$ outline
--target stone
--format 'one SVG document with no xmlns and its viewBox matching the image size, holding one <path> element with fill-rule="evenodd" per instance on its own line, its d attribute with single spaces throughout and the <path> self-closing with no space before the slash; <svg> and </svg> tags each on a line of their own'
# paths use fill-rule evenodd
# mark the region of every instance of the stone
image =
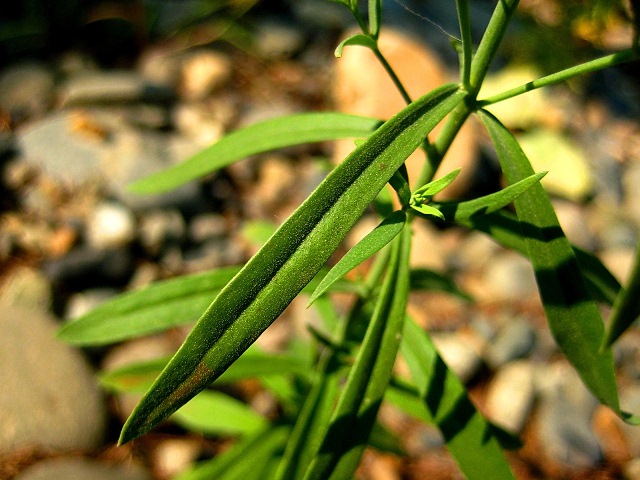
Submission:
<svg viewBox="0 0 640 480">
<path fill-rule="evenodd" d="M 195 439 L 183 438 L 176 438 L 164 440 L 156 447 L 153 453 L 153 461 L 155 470 L 161 478 L 173 478 L 191 466 L 198 458 L 202 450 L 200 442 Z"/>
<path fill-rule="evenodd" d="M 255 41 L 256 48 L 260 55 L 269 59 L 276 59 L 289 58 L 302 49 L 306 40 L 304 34 L 296 24 L 270 18 L 262 21 L 257 26 Z"/>
<path fill-rule="evenodd" d="M 620 396 L 620 402 L 622 410 L 637 414 L 640 410 L 640 385 L 631 385 L 621 389 Z M 626 441 L 627 446 L 632 457 L 636 458 L 640 458 L 640 430 L 637 426 L 629 425 L 623 422 L 620 422 L 621 429 Z"/>
<path fill-rule="evenodd" d="M 599 256 L 603 263 L 616 278 L 620 281 L 622 285 L 626 285 L 629 279 L 636 257 L 636 249 L 620 247 L 621 248 L 613 248 L 604 250 Z"/>
<path fill-rule="evenodd" d="M 594 184 L 590 167 L 586 156 L 580 147 L 570 139 L 552 129 L 540 129 L 522 134 L 517 137 L 519 144 L 531 163 L 535 172 L 546 171 L 550 172 L 541 180 L 542 184 L 549 192 L 575 202 L 583 201 L 593 192 Z"/>
<path fill-rule="evenodd" d="M 482 292 L 473 292 L 479 299 L 498 301 L 520 301 L 532 298 L 537 294 L 537 285 L 532 267 L 528 260 L 512 252 L 506 252 L 490 260 L 486 270 L 483 275 Z"/>
<path fill-rule="evenodd" d="M 44 64 L 33 62 L 24 62 L 5 68 L 0 75 L 0 109 L 9 112 L 12 116 L 17 118 L 39 116 L 45 113 L 53 103 L 55 81 L 53 71 Z"/>
<path fill-rule="evenodd" d="M 214 239 L 220 239 L 226 237 L 229 232 L 229 227 L 227 221 L 222 215 L 215 213 L 204 213 L 192 218 L 188 227 L 188 236 L 191 241 L 197 244 L 200 244 L 206 241 Z"/>
<path fill-rule="evenodd" d="M 541 400 L 537 418 L 537 428 L 543 451 L 548 458 L 570 469 L 593 468 L 603 460 L 602 449 L 592 427 L 592 419 L 598 402 L 583 384 L 574 369 L 566 363 L 562 362 L 537 369 L 535 379 L 536 389 L 540 394 Z"/>
<path fill-rule="evenodd" d="M 88 289 L 81 292 L 72 294 L 67 302 L 65 313 L 65 318 L 72 319 L 80 317 L 88 313 L 103 303 L 117 295 L 118 291 L 119 290 L 107 288 L 98 288 L 94 289 Z"/>
<path fill-rule="evenodd" d="M 571 243 L 583 249 L 591 252 L 595 250 L 596 246 L 596 240 L 588 224 L 585 214 L 584 208 L 574 203 L 565 201 L 554 201 L 553 204 L 559 222 L 566 236 Z"/>
<path fill-rule="evenodd" d="M 354 46 L 345 48 L 342 57 L 336 60 L 334 79 L 334 95 L 337 111 L 384 119 L 388 119 L 407 105 L 386 72 L 372 52 L 366 48 Z M 440 61 L 426 45 L 391 28 L 386 28 L 381 31 L 379 39 L 380 48 L 413 99 L 418 98 L 437 87 L 447 82 L 447 73 Z M 474 177 L 478 155 L 473 123 L 466 122 L 450 148 L 436 176 L 438 178 L 460 167 L 463 171 L 447 189 L 446 193 L 449 199 L 460 196 L 468 187 Z M 424 154 L 418 150 L 406 162 L 410 180 L 416 181 L 424 163 Z M 337 141 L 332 160 L 337 164 L 355 148 L 353 140 Z M 439 130 L 439 126 L 430 137 L 433 141 Z M 350 31 L 345 33 L 345 37 L 357 32 Z M 361 81 L 365 71 L 367 82 Z"/>
<path fill-rule="evenodd" d="M 640 184 L 640 162 L 637 158 L 636 161 L 630 162 L 623 175 L 622 181 L 625 199 L 624 204 L 625 210 L 634 220 L 636 227 L 640 225 L 640 192 L 638 188 Z"/>
<path fill-rule="evenodd" d="M 21 472 L 14 480 L 115 480 L 152 480 L 152 475 L 140 466 L 133 464 L 129 461 L 124 464 L 113 464 L 77 457 L 59 458 L 53 458 L 41 461 Z"/>
<path fill-rule="evenodd" d="M 225 124 L 221 120 L 209 106 L 198 103 L 199 104 L 180 104 L 173 110 L 172 117 L 176 128 L 186 137 L 192 140 L 198 148 L 204 148 L 218 141 L 225 134 Z"/>
<path fill-rule="evenodd" d="M 508 364 L 498 371 L 489 384 L 485 406 L 488 418 L 498 425 L 515 434 L 520 434 L 523 430 L 532 408 L 535 396 L 533 370 L 534 366 L 526 361 L 519 361 Z"/>
<path fill-rule="evenodd" d="M 80 105 L 106 103 L 121 103 L 141 101 L 148 101 L 165 102 L 171 99 L 175 93 L 163 86 L 150 84 L 139 73 L 128 71 L 113 71 L 104 71 L 86 72 L 70 77 L 65 84 L 61 87 L 60 96 L 61 105 L 66 107 Z"/>
<path fill-rule="evenodd" d="M 230 59 L 222 53 L 211 50 L 203 50 L 192 53 L 183 60 L 181 75 L 180 92 L 182 97 L 188 101 L 199 101 L 204 99 L 216 90 L 222 87 L 230 80 L 232 72 L 232 65 Z"/>
<path fill-rule="evenodd" d="M 47 279 L 40 271 L 24 266 L 11 271 L 8 276 L 4 281 L 0 290 L 0 305 L 8 306 L 32 310 L 44 313 L 47 312 L 52 302 L 52 298 L 51 285 Z"/>
<path fill-rule="evenodd" d="M 126 283 L 133 272 L 133 259 L 132 254 L 127 248 L 121 249 L 97 250 L 84 247 L 73 249 L 63 257 L 47 261 L 43 265 L 43 270 L 46 276 L 54 283 L 61 283 L 73 288 L 84 289 L 107 285 L 122 285 Z"/>
<path fill-rule="evenodd" d="M 509 321 L 506 325 L 501 328 L 497 335 L 488 346 L 483 355 L 487 363 L 492 369 L 496 370 L 513 360 L 525 357 L 533 351 L 536 341 L 536 333 L 533 327 L 525 320 L 521 318 L 517 318 Z"/>
<path fill-rule="evenodd" d="M 93 213 L 88 220 L 87 227 L 87 241 L 90 246 L 98 250 L 103 250 L 123 247 L 131 243 L 136 238 L 136 219 L 130 210 L 123 205 L 113 202 L 103 202 L 96 206 Z"/>
<path fill-rule="evenodd" d="M 167 244 L 174 245 L 182 243 L 185 237 L 187 227 L 184 218 L 179 211 L 172 209 L 170 210 L 154 210 L 147 212 L 141 216 L 139 229 L 140 241 L 143 246 L 151 255 L 158 255 Z"/>
<path fill-rule="evenodd" d="M 469 340 L 458 334 L 454 333 L 449 334 L 434 334 L 432 338 L 442 358 L 447 365 L 463 383 L 467 383 L 478 373 L 482 366 L 482 358 Z"/>
<path fill-rule="evenodd" d="M 78 352 L 55 338 L 57 326 L 48 316 L 32 311 L 2 306 L 0 310 L 0 365 L 0 386 L 0 452 L 23 446 L 37 446 L 58 450 L 91 450 L 100 445 L 105 433 L 106 414 L 101 393 L 91 369 Z"/>
</svg>

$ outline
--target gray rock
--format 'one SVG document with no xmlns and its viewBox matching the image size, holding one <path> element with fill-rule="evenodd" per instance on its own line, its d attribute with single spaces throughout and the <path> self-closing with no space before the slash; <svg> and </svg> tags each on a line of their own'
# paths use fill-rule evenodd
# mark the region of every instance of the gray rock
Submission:
<svg viewBox="0 0 640 480">
<path fill-rule="evenodd" d="M 86 314 L 106 301 L 114 297 L 119 291 L 115 289 L 101 288 L 99 289 L 90 289 L 71 295 L 67 303 L 65 313 L 65 318 L 70 319 L 77 318 Z"/>
<path fill-rule="evenodd" d="M 303 32 L 294 24 L 275 19 L 268 19 L 263 21 L 258 25 L 255 43 L 258 51 L 263 57 L 270 58 L 288 58 L 302 49 L 306 40 Z"/>
<path fill-rule="evenodd" d="M 508 362 L 512 360 L 525 357 L 533 350 L 536 342 L 536 334 L 534 328 L 522 318 L 518 318 L 512 320 L 502 327 L 493 341 L 488 347 L 484 353 L 484 357 L 488 365 L 493 369 L 497 369 Z"/>
<path fill-rule="evenodd" d="M 116 102 L 117 103 L 144 101 L 168 101 L 175 93 L 163 86 L 151 84 L 136 72 L 126 71 L 109 71 L 107 72 L 92 72 L 80 74 L 70 77 L 61 90 L 60 94 L 62 106 Z"/>
<path fill-rule="evenodd" d="M 46 262 L 43 266 L 44 272 L 53 283 L 63 283 L 79 289 L 85 289 L 106 284 L 125 284 L 133 272 L 133 260 L 131 252 L 127 249 L 103 250 L 96 250 L 88 248 L 79 248 L 73 250 L 63 257 Z"/>
<path fill-rule="evenodd" d="M 534 402 L 534 396 L 533 365 L 528 362 L 522 361 L 509 364 L 500 370 L 491 381 L 487 394 L 486 405 L 487 415 L 493 422 L 511 432 L 518 434 L 522 432 Z"/>
<path fill-rule="evenodd" d="M 101 160 L 105 147 L 104 142 L 92 136 L 80 134 L 74 131 L 74 126 L 78 118 L 77 114 L 66 112 L 60 112 L 49 116 L 41 121 L 31 123 L 28 127 L 18 132 L 17 140 L 19 148 L 24 156 L 26 161 L 30 164 L 44 171 L 48 176 L 61 183 L 75 185 L 100 179 L 103 175 Z"/>
<path fill-rule="evenodd" d="M 110 464 L 83 458 L 63 458 L 50 459 L 39 462 L 20 473 L 14 480 L 149 480 L 153 477 L 141 467 L 132 465 L 128 461 L 126 465 Z"/>
<path fill-rule="evenodd" d="M 0 108 L 9 112 L 14 116 L 31 116 L 43 114 L 53 104 L 54 84 L 54 73 L 44 65 L 39 63 L 29 62 L 14 65 L 4 70 L 0 76 Z"/>
<path fill-rule="evenodd" d="M 553 205 L 560 224 L 566 236 L 573 244 L 582 248 L 588 251 L 593 251 L 597 245 L 594 237 L 590 231 L 587 221 L 584 216 L 584 209 L 577 204 L 566 201 L 555 201 Z"/>
<path fill-rule="evenodd" d="M 136 235 L 136 219 L 130 210 L 124 206 L 115 202 L 104 202 L 97 205 L 88 220 L 87 225 L 87 239 L 90 246 L 96 249 L 101 250 L 126 246 L 133 241 Z"/>
<path fill-rule="evenodd" d="M 0 365 L 0 386 L 0 451 L 27 445 L 35 445 L 58 450 L 93 449 L 99 445 L 105 432 L 105 411 L 100 391 L 91 370 L 77 351 L 55 339 L 56 325 L 50 318 L 36 312 L 0 306 Z"/>
<path fill-rule="evenodd" d="M 537 285 L 531 264 L 524 258 L 514 253 L 509 252 L 496 257 L 490 261 L 484 276 L 483 288 L 493 301 L 520 301 L 532 298 L 537 292 Z"/>
<path fill-rule="evenodd" d="M 543 451 L 551 459 L 568 467 L 577 469 L 594 467 L 603 460 L 603 453 L 598 440 L 591 427 L 593 414 L 598 402 L 582 383 L 577 374 L 571 367 L 563 363 L 541 369 L 536 370 L 536 383 L 541 392 L 541 405 L 537 416 L 538 420 L 537 425 Z"/>
<path fill-rule="evenodd" d="M 188 232 L 189 238 L 192 242 L 199 244 L 209 240 L 222 238 L 227 236 L 229 232 L 228 224 L 224 217 L 219 214 L 210 213 L 199 215 L 190 220 Z"/>
</svg>

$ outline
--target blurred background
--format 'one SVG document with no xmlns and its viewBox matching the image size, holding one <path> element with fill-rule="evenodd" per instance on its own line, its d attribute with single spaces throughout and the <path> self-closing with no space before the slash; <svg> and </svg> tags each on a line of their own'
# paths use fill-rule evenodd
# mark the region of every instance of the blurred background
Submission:
<svg viewBox="0 0 640 480">
<path fill-rule="evenodd" d="M 293 112 L 335 110 L 388 117 L 402 105 L 383 106 L 396 93 L 351 46 L 339 61 L 332 55 L 338 42 L 355 24 L 345 6 L 326 0 L 163 0 L 146 1 L 24 0 L 0 4 L 0 454 L 0 479 L 171 479 L 197 460 L 211 459 L 234 443 L 239 435 L 191 424 L 169 422 L 143 438 L 120 448 L 115 446 L 120 428 L 135 402 L 135 396 L 111 393 L 99 385 L 95 372 L 171 354 L 189 329 L 180 327 L 164 333 L 105 346 L 71 347 L 54 338 L 58 327 L 121 292 L 169 277 L 244 263 L 276 227 L 301 203 L 345 152 L 329 142 L 286 149 L 243 161 L 166 194 L 140 198 L 125 188 L 132 181 L 185 160 L 236 128 Z M 456 289 L 412 295 L 410 312 L 432 332 L 445 359 L 464 381 L 481 410 L 524 440 L 523 448 L 508 454 L 518 478 L 640 479 L 640 432 L 624 426 L 598 405 L 559 356 L 545 323 L 529 264 L 480 235 L 428 224 L 416 229 L 414 267 L 452 276 Z M 636 61 L 498 104 L 491 110 L 515 132 L 537 170 L 551 170 L 545 181 L 565 231 L 574 244 L 597 254 L 622 282 L 633 262 L 640 221 L 640 80 Z M 480 98 L 570 66 L 631 46 L 634 17 L 625 1 L 522 0 Z M 392 64 L 418 95 L 457 76 L 457 56 L 450 42 L 459 34 L 454 2 L 389 0 L 384 3 L 383 38 Z M 358 475 L 364 479 L 460 479 L 438 433 L 390 408 L 382 409 L 382 422 L 399 438 L 407 456 L 368 450 Z M 450 159 L 467 173 L 454 193 L 458 198 L 473 197 L 500 189 L 501 177 L 484 132 L 471 122 Z M 622 339 L 616 351 L 624 406 L 640 412 L 640 334 L 633 330 Z M 311 315 L 304 302 L 295 302 L 259 341 L 265 351 L 282 351 L 303 333 Z M 258 381 L 247 381 L 224 391 L 264 418 L 275 420 L 281 412 L 278 400 Z M 471 1 L 473 35 L 478 42 L 496 2 Z M 346 242 L 346 249 L 377 224 L 368 214 Z"/>
</svg>

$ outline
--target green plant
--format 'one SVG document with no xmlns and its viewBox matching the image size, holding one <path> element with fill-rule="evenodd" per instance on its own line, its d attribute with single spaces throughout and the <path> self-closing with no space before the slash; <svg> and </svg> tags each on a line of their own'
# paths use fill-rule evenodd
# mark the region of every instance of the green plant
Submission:
<svg viewBox="0 0 640 480">
<path fill-rule="evenodd" d="M 488 99 L 476 98 L 517 5 L 517 0 L 499 0 L 480 44 L 474 52 L 471 42 L 468 1 L 457 0 L 460 29 L 460 83 L 443 86 L 412 102 L 377 45 L 381 18 L 381 0 L 370 0 L 367 20 L 362 15 L 356 0 L 340 0 L 353 14 L 363 31 L 343 41 L 336 50 L 337 57 L 350 44 L 370 48 L 384 65 L 409 105 L 387 121 L 334 113 L 301 114 L 263 122 L 232 133 L 181 165 L 137 182 L 130 187 L 138 193 L 156 193 L 170 189 L 250 155 L 294 144 L 341 138 L 365 138 L 242 268 L 229 268 L 161 282 L 139 291 L 125 294 L 62 328 L 60 337 L 78 345 L 107 343 L 159 331 L 187 322 L 204 310 L 196 326 L 173 358 L 133 365 L 102 375 L 103 384 L 116 390 L 147 392 L 121 431 L 121 444 L 144 434 L 170 415 L 188 427 L 212 433 L 244 434 L 243 440 L 230 451 L 185 473 L 180 479 L 214 478 L 343 479 L 352 476 L 368 443 L 392 451 L 400 450 L 393 436 L 375 421 L 382 399 L 439 428 L 462 472 L 469 478 L 514 478 L 501 448 L 513 441 L 477 413 L 464 387 L 443 362 L 429 337 L 405 312 L 409 291 L 424 285 L 409 267 L 413 221 L 444 221 L 485 232 L 500 243 L 525 255 L 534 267 L 548 323 L 558 345 L 596 398 L 630 424 L 640 420 L 620 410 L 610 346 L 640 314 L 633 300 L 640 284 L 640 268 L 635 268 L 628 290 L 623 289 L 597 258 L 571 245 L 562 232 L 549 198 L 539 182 L 544 173 L 535 173 L 511 132 L 482 107 L 589 72 L 637 58 L 635 47 L 546 76 Z M 487 129 L 509 186 L 496 193 L 469 201 L 439 202 L 432 199 L 456 177 L 457 171 L 433 181 L 442 158 L 465 120 L 475 113 Z M 282 355 L 267 355 L 252 344 L 299 293 L 307 294 L 325 323 L 313 331 L 312 355 L 302 354 L 295 346 Z M 271 424 L 240 403 L 207 388 L 214 382 L 218 384 L 255 376 L 281 400 L 283 418 Z M 383 221 L 328 272 L 322 268 L 367 207 L 374 203 Z M 420 146 L 426 153 L 425 169 L 411 189 L 403 161 Z M 346 317 L 339 319 L 326 293 L 335 291 L 350 291 L 356 298 Z M 375 259 L 365 280 L 348 282 L 343 275 L 374 254 Z M 392 369 L 399 352 L 411 371 L 411 379 L 394 376 Z M 615 305 L 607 332 L 596 302 Z M 401 207 L 395 211 L 383 188 L 388 182 L 395 189 Z M 429 143 L 426 135 L 445 117 L 446 124 L 435 142 Z M 459 295 L 451 279 L 435 277 L 440 287 Z M 503 209 L 513 203 L 515 215 Z"/>
</svg>

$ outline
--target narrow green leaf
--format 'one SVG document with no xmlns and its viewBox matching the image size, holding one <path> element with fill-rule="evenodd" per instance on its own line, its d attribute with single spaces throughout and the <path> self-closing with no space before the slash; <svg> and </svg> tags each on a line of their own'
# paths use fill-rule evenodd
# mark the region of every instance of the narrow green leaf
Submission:
<svg viewBox="0 0 640 480">
<path fill-rule="evenodd" d="M 308 378 L 311 374 L 310 366 L 306 360 L 296 356 L 285 354 L 268 354 L 257 349 L 254 345 L 240 357 L 215 381 L 216 385 L 232 383 L 247 378 L 262 378 L 266 376 L 283 375 L 296 375 Z M 104 387 L 114 391 L 134 393 L 143 393 L 148 390 L 169 361 L 168 357 L 161 358 L 133 363 L 115 369 L 100 373 L 99 378 L 101 383 Z"/>
<path fill-rule="evenodd" d="M 606 347 L 610 347 L 640 316 L 640 303 L 638 300 L 640 297 L 640 242 L 638 242 L 635 261 L 631 274 L 628 286 L 620 292 L 616 299 L 612 313 L 611 312 L 610 322 L 604 344 Z"/>
<path fill-rule="evenodd" d="M 382 7 L 382 0 L 369 0 L 368 5 L 369 28 L 369 32 L 374 38 L 378 38 L 380 30 L 381 25 Z"/>
<path fill-rule="evenodd" d="M 491 424 L 484 419 L 467 396 L 465 388 L 440 357 L 431 339 L 412 319 L 406 319 L 405 324 L 401 352 L 411 372 L 412 376 L 433 423 L 440 429 L 450 452 L 467 479 L 472 480 L 494 479 L 498 480 L 515 478 L 493 433 Z"/>
<path fill-rule="evenodd" d="M 406 456 L 407 452 L 403 447 L 400 438 L 394 433 L 379 422 L 375 422 L 372 428 L 368 441 L 369 446 L 381 452 L 394 454 L 398 456 Z"/>
<path fill-rule="evenodd" d="M 629 417 L 620 411 L 612 354 L 610 348 L 600 349 L 604 339 L 604 325 L 598 308 L 586 289 L 579 266 L 570 244 L 563 233 L 549 199 L 542 186 L 537 184 L 515 200 L 515 205 L 530 259 L 534 268 L 540 293 L 550 329 L 559 347 L 580 375 L 584 383 L 599 400 L 623 417 Z M 487 129 L 495 148 L 504 174 L 508 182 L 512 184 L 533 174 L 532 167 L 513 136 L 493 115 L 481 110 L 479 116 Z"/>
<path fill-rule="evenodd" d="M 409 204 L 411 199 L 411 194 L 410 187 L 408 181 L 408 173 L 405 165 L 403 165 L 398 171 L 394 173 L 389 182 L 390 184 L 397 193 L 399 199 L 402 206 L 405 206 Z"/>
<path fill-rule="evenodd" d="M 320 296 L 326 292 L 333 284 L 333 283 L 374 254 L 380 250 L 395 238 L 402 230 L 406 221 L 406 215 L 404 211 L 396 211 L 379 224 L 378 226 L 347 252 L 322 280 L 309 299 L 309 306 Z"/>
<path fill-rule="evenodd" d="M 441 178 L 428 183 L 417 189 L 413 194 L 413 196 L 416 201 L 420 201 L 424 199 L 429 199 L 442 191 L 454 181 L 462 170 L 459 168 L 447 174 Z"/>
<path fill-rule="evenodd" d="M 344 46 L 354 45 L 361 46 L 374 50 L 377 48 L 376 42 L 371 36 L 363 34 L 356 34 L 347 38 L 341 42 L 336 48 L 334 53 L 335 57 L 340 58 L 342 57 Z"/>
<path fill-rule="evenodd" d="M 285 426 L 270 426 L 263 430 L 250 434 L 229 450 L 210 460 L 199 463 L 177 476 L 173 480 L 243 480 L 252 472 L 257 471 L 262 473 L 262 468 L 270 459 L 279 454 L 285 443 L 290 432 L 289 428 Z"/>
<path fill-rule="evenodd" d="M 244 403 L 220 392 L 212 391 L 203 391 L 173 414 L 172 418 L 180 425 L 194 432 L 211 435 L 240 435 L 255 432 L 266 427 L 267 421 Z"/>
<path fill-rule="evenodd" d="M 352 478 L 365 448 L 391 375 L 401 337 L 409 288 L 409 261 L 411 237 L 409 229 L 403 229 L 403 234 L 394 241 L 388 270 L 363 342 L 350 371 L 343 391 L 332 417 L 331 423 L 321 447 L 306 473 L 305 480 L 336 479 Z"/>
<path fill-rule="evenodd" d="M 539 172 L 513 184 L 497 192 L 472 200 L 460 202 L 434 202 L 429 204 L 441 212 L 445 220 L 450 221 L 462 221 L 472 217 L 486 215 L 500 210 L 513 202 L 519 196 L 541 180 L 545 176 L 547 172 Z"/>
<path fill-rule="evenodd" d="M 121 437 L 123 443 L 148 431 L 195 395 L 233 363 L 280 314 L 310 280 L 314 277 L 338 246 L 369 204 L 411 153 L 420 145 L 424 138 L 466 95 L 455 85 L 447 85 L 431 92 L 404 109 L 369 136 L 366 142 L 351 153 L 318 187 L 220 293 L 206 311 L 160 377 L 135 410 L 124 426 Z"/>
<path fill-rule="evenodd" d="M 234 266 L 157 282 L 138 290 L 128 292 L 106 302 L 79 318 L 68 322 L 59 330 L 58 337 L 67 342 L 77 345 L 102 345 L 159 332 L 183 324 L 196 321 L 215 295 L 241 268 Z"/>
<path fill-rule="evenodd" d="M 231 133 L 189 159 L 175 166 L 139 180 L 129 185 L 130 191 L 141 194 L 157 194 L 172 190 L 184 184 L 250 156 L 280 148 L 307 143 L 346 138 L 359 138 L 368 136 L 382 124 L 379 120 L 353 115 L 332 112 L 296 114 L 257 123 Z"/>
<path fill-rule="evenodd" d="M 425 204 L 411 204 L 411 208 L 424 215 L 435 216 L 443 220 L 445 219 L 444 214 L 437 208 L 433 206 Z"/>
</svg>

